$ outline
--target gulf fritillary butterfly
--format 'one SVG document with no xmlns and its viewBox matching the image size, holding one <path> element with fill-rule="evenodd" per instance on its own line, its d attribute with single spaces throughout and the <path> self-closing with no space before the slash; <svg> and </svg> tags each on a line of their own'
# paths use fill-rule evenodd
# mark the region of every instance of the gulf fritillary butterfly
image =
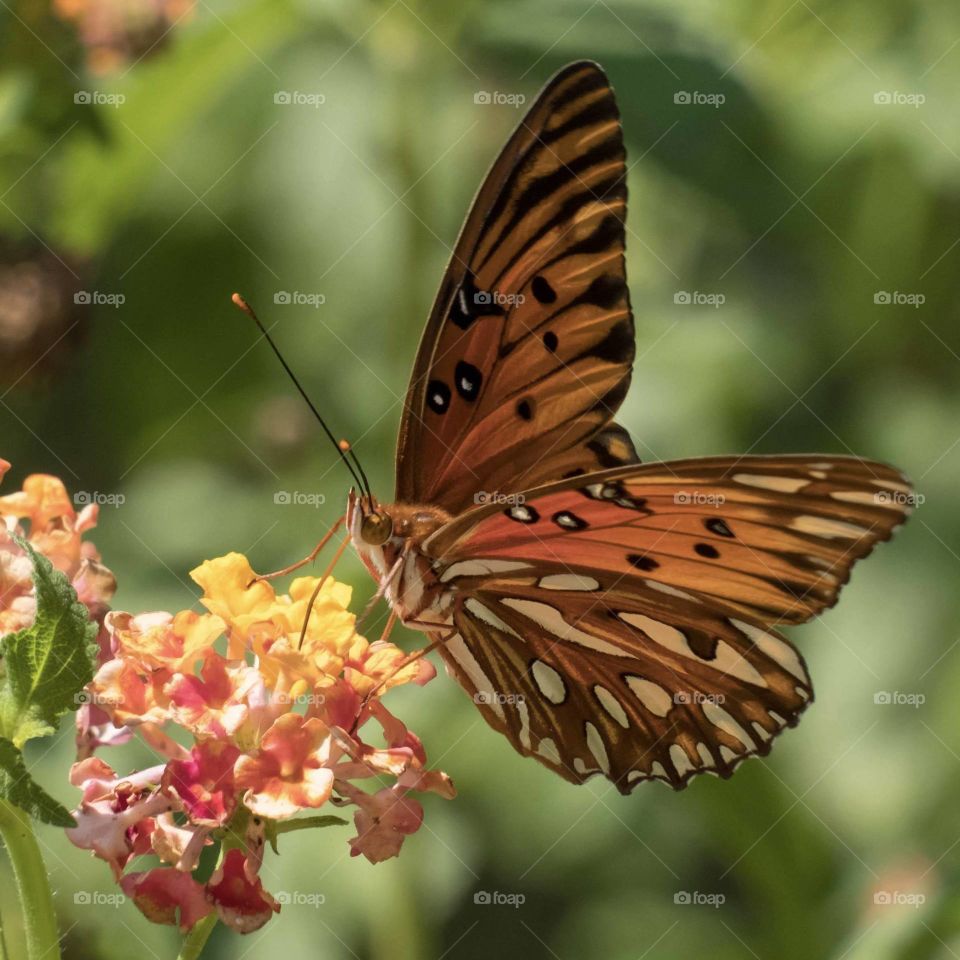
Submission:
<svg viewBox="0 0 960 960">
<path fill-rule="evenodd" d="M 612 420 L 627 391 L 636 342 L 624 266 L 625 154 L 614 93 L 598 65 L 580 61 L 563 68 L 545 87 L 498 157 L 472 205 L 426 325 L 405 403 L 396 463 L 396 502 L 383 507 L 368 491 L 349 495 L 346 521 L 353 543 L 402 623 L 427 632 L 452 674 L 475 699 L 484 718 L 519 750 L 575 783 L 602 773 L 624 793 L 655 777 L 679 789 L 702 771 L 728 777 L 744 757 L 767 753 L 780 730 L 796 723 L 813 696 L 803 658 L 774 627 L 804 622 L 834 604 L 854 562 L 891 534 L 909 513 L 910 485 L 901 472 L 880 463 L 835 456 L 730 456 L 641 464 L 627 432 Z"/>
</svg>

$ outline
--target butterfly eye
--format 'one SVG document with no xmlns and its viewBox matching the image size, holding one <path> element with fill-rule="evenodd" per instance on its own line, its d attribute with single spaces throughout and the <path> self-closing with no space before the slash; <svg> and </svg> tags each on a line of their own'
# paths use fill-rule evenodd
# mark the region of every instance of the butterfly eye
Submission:
<svg viewBox="0 0 960 960">
<path fill-rule="evenodd" d="M 387 514 L 376 512 L 366 515 L 363 519 L 361 525 L 361 537 L 368 545 L 379 546 L 386 542 L 392 533 L 393 526 L 391 518 Z"/>
</svg>

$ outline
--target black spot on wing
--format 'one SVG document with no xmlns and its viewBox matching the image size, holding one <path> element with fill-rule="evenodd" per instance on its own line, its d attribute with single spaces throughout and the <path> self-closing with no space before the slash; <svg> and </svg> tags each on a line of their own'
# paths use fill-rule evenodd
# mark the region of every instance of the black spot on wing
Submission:
<svg viewBox="0 0 960 960">
<path fill-rule="evenodd" d="M 730 538 L 735 536 L 724 520 L 720 518 L 711 518 L 704 521 L 704 525 L 707 530 L 717 535 Z"/>
<path fill-rule="evenodd" d="M 542 304 L 547 304 L 555 302 L 557 298 L 557 294 L 547 280 L 541 276 L 536 276 L 532 282 L 531 287 L 531 291 L 538 302 Z"/>
<path fill-rule="evenodd" d="M 449 386 L 442 381 L 434 379 L 428 383 L 426 395 L 428 405 L 432 411 L 438 414 L 444 414 L 449 408 L 451 393 Z"/>
<path fill-rule="evenodd" d="M 481 389 L 483 378 L 478 368 L 465 361 L 459 360 L 455 369 L 455 384 L 457 391 L 463 399 L 470 401 L 476 400 Z"/>
<path fill-rule="evenodd" d="M 629 564 L 639 570 L 649 572 L 657 569 L 660 565 L 658 561 L 653 558 L 646 555 L 634 554 L 628 554 L 626 558 Z"/>
<path fill-rule="evenodd" d="M 717 559 L 720 555 L 718 550 L 710 544 L 704 543 L 697 543 L 694 548 L 695 552 L 700 556 L 709 559 Z"/>
</svg>

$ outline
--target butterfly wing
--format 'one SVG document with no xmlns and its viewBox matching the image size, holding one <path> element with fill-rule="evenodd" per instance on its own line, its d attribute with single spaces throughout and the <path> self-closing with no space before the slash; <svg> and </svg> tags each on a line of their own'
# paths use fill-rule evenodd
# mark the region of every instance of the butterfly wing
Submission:
<svg viewBox="0 0 960 960">
<path fill-rule="evenodd" d="M 695 601 L 642 588 L 629 592 L 603 591 L 595 579 L 566 573 L 552 583 L 577 585 L 576 591 L 540 586 L 550 578 L 523 577 L 518 573 L 508 578 L 483 578 L 462 586 L 462 600 L 453 619 L 457 634 L 439 648 L 444 659 L 493 727 L 506 735 L 518 752 L 533 757 L 574 783 L 602 773 L 625 794 L 645 779 L 660 778 L 680 790 L 696 773 L 709 772 L 728 778 L 740 761 L 754 754 L 767 754 L 772 740 L 784 726 L 792 726 L 813 695 L 802 659 L 785 639 L 720 607 L 705 613 Z"/>
<path fill-rule="evenodd" d="M 812 694 L 802 659 L 773 625 L 803 622 L 835 602 L 854 562 L 890 535 L 910 511 L 910 485 L 900 473 L 884 465 L 848 458 L 814 457 L 704 458 L 622 468 L 549 485 L 528 493 L 521 504 L 480 507 L 444 526 L 423 545 L 441 579 L 459 595 L 454 621 L 458 636 L 443 648 L 445 659 L 494 727 L 507 735 L 516 748 L 576 781 L 601 771 L 625 791 L 644 779 L 659 777 L 679 788 L 705 769 L 726 777 L 743 757 L 765 752 L 780 729 L 795 722 Z"/>
<path fill-rule="evenodd" d="M 549 82 L 505 146 L 476 197 L 450 261 L 421 342 L 405 404 L 397 455 L 397 500 L 436 504 L 454 514 L 473 505 L 476 492 L 526 489 L 559 477 L 637 461 L 628 434 L 610 421 L 628 389 L 635 339 L 624 268 L 625 157 L 616 102 L 606 76 L 595 63 L 581 62 L 568 65 Z"/>
</svg>

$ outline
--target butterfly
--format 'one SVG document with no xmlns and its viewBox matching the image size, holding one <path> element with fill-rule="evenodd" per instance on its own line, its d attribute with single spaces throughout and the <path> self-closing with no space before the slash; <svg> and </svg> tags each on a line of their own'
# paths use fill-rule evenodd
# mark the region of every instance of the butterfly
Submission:
<svg viewBox="0 0 960 960">
<path fill-rule="evenodd" d="M 834 604 L 853 564 L 902 524 L 910 510 L 911 484 L 892 467 L 858 458 L 819 455 L 729 456 L 641 464 L 628 432 L 613 420 L 630 384 L 636 338 L 625 274 L 625 152 L 615 95 L 601 67 L 587 61 L 569 64 L 549 81 L 506 144 L 480 188 L 456 244 L 420 343 L 404 408 L 397 449 L 395 502 L 383 505 L 364 487 L 349 494 L 346 521 L 351 540 L 401 622 L 427 633 L 450 672 L 474 699 L 486 721 L 517 749 L 575 783 L 600 773 L 627 794 L 640 782 L 658 778 L 679 789 L 701 772 L 728 777 L 744 758 L 766 754 L 783 727 L 794 726 L 814 695 L 803 659 L 776 627 L 806 622 Z"/>
</svg>

